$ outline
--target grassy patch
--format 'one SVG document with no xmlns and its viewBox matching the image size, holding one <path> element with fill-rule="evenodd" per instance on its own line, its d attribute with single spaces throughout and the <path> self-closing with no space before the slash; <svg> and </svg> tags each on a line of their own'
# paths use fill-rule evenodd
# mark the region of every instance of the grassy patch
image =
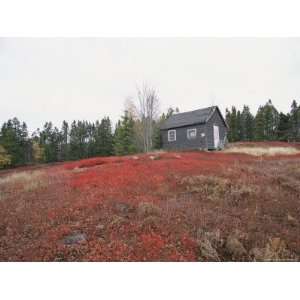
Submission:
<svg viewBox="0 0 300 300">
<path fill-rule="evenodd" d="M 5 197 L 3 191 L 0 190 L 0 203 L 3 199 L 4 200 Z"/>
<path fill-rule="evenodd" d="M 291 147 L 233 147 L 225 150 L 226 153 L 242 153 L 255 156 L 266 156 L 285 155 L 292 155 L 299 154 L 300 152 L 300 151 L 295 148 Z"/>
<path fill-rule="evenodd" d="M 239 182 L 233 184 L 229 180 L 214 176 L 207 176 L 201 175 L 197 176 L 185 177 L 181 179 L 180 183 L 187 191 L 191 193 L 195 193 L 199 194 L 201 198 L 205 198 L 211 200 L 225 200 L 233 204 L 237 204 L 241 201 L 249 198 L 255 195 L 256 191 L 256 187 L 252 186 Z"/>
<path fill-rule="evenodd" d="M 44 177 L 44 173 L 40 171 L 34 171 L 32 172 L 19 172 L 11 174 L 8 175 L 2 178 L 0 178 L 0 187 L 8 186 L 13 187 L 16 185 L 21 185 L 26 192 L 30 192 L 40 188 L 46 186 L 46 182 Z"/>
<path fill-rule="evenodd" d="M 158 216 L 161 214 L 161 210 L 159 207 L 152 203 L 148 202 L 141 202 L 138 207 L 138 211 L 137 211 L 139 216 L 143 217 L 143 218 L 151 216 Z"/>
</svg>

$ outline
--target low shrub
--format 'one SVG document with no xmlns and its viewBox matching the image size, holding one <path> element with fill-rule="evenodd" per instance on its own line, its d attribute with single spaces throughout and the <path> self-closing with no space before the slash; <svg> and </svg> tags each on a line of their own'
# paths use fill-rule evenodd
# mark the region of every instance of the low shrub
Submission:
<svg viewBox="0 0 300 300">
<path fill-rule="evenodd" d="M 253 248 L 250 252 L 250 254 L 253 260 L 258 261 L 297 261 L 298 257 L 288 249 L 286 244 L 285 241 L 279 238 L 270 238 L 265 247 L 263 248 Z"/>
<path fill-rule="evenodd" d="M 188 193 L 197 193 L 200 197 L 201 200 L 203 198 L 211 200 L 226 200 L 230 203 L 234 204 L 238 204 L 242 200 L 248 199 L 256 193 L 256 188 L 253 186 L 238 182 L 234 184 L 231 182 L 229 180 L 214 176 L 210 176 L 198 175 L 200 176 L 185 177 L 180 180 L 180 185 L 184 187 Z"/>
<path fill-rule="evenodd" d="M 161 210 L 159 207 L 152 203 L 148 202 L 141 202 L 138 207 L 137 212 L 140 217 L 144 217 L 154 216 L 158 216 L 161 214 Z"/>
</svg>

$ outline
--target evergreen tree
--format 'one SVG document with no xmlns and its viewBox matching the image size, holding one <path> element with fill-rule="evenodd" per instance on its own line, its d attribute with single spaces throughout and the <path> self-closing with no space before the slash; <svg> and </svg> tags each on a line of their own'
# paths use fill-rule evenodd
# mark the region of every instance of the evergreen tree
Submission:
<svg viewBox="0 0 300 300">
<path fill-rule="evenodd" d="M 236 140 L 234 141 L 239 141 L 243 140 L 243 137 L 244 131 L 242 127 L 242 116 L 240 110 L 238 110 L 236 116 Z"/>
<path fill-rule="evenodd" d="M 61 133 L 61 159 L 64 161 L 69 159 L 69 127 L 68 123 L 64 120 L 62 124 Z"/>
<path fill-rule="evenodd" d="M 269 101 L 263 106 L 259 107 L 255 120 L 255 139 L 261 141 L 266 140 L 270 141 L 275 140 L 277 139 L 279 120 L 279 114 L 277 110 L 273 105 L 271 100 L 267 100 Z"/>
<path fill-rule="evenodd" d="M 91 157 L 96 156 L 95 143 L 95 136 L 96 126 L 95 124 L 90 122 L 87 122 L 85 123 L 87 136 L 85 141 L 86 145 L 86 151 L 85 156 L 87 157 Z"/>
<path fill-rule="evenodd" d="M 252 141 L 254 138 L 254 118 L 250 111 L 250 110 L 249 106 L 244 105 L 243 110 L 241 114 L 241 140 L 244 141 Z"/>
<path fill-rule="evenodd" d="M 268 140 L 275 140 L 277 139 L 277 135 L 279 122 L 279 114 L 278 112 L 272 103 L 271 99 L 269 99 L 269 100 L 264 107 L 263 110 L 265 121 L 265 139 Z"/>
<path fill-rule="evenodd" d="M 95 143 L 95 155 L 104 156 L 109 156 L 113 154 L 113 138 L 111 122 L 109 117 L 106 117 L 101 120 L 101 123 L 98 122 L 100 121 L 96 121 L 94 137 Z"/>
<path fill-rule="evenodd" d="M 232 137 L 232 132 L 230 128 L 231 122 L 231 113 L 229 109 L 227 108 L 226 107 L 226 111 L 225 118 L 226 122 L 229 128 L 228 134 L 227 137 L 229 142 L 232 142 L 233 138 Z"/>
<path fill-rule="evenodd" d="M 290 137 L 292 141 L 300 141 L 300 107 L 297 103 L 296 100 L 293 100 L 291 108 L 290 117 Z"/>
<path fill-rule="evenodd" d="M 279 121 L 277 134 L 278 140 L 282 141 L 286 141 L 286 143 L 289 139 L 290 127 L 290 116 L 283 113 L 280 113 L 279 116 Z"/>
<path fill-rule="evenodd" d="M 2 125 L 0 139 L 0 143 L 11 157 L 11 165 L 15 166 L 16 165 L 21 165 L 25 164 L 29 162 L 30 154 L 29 149 L 30 151 L 30 142 L 28 138 L 28 133 L 26 124 L 23 121 L 22 125 L 17 118 L 12 118 Z"/>
<path fill-rule="evenodd" d="M 265 138 L 266 137 L 265 132 L 265 125 L 264 110 L 262 106 L 260 106 L 256 115 L 255 120 L 255 140 L 259 141 L 263 141 Z"/>
<path fill-rule="evenodd" d="M 227 108 L 226 111 L 226 121 L 229 127 L 228 138 L 229 142 L 234 142 L 239 141 L 240 137 L 240 133 L 239 131 L 240 127 L 239 127 L 241 122 L 240 113 L 237 112 L 236 107 L 232 106 L 231 110 L 230 112 Z"/>
<path fill-rule="evenodd" d="M 74 160 L 79 159 L 81 159 L 87 157 L 87 142 L 89 137 L 88 134 L 87 126 L 87 122 L 83 121 L 73 121 L 71 125 L 70 136 L 70 159 Z"/>
<path fill-rule="evenodd" d="M 40 145 L 43 147 L 44 151 L 45 158 L 45 162 L 55 162 L 61 160 L 61 145 L 62 137 L 60 132 L 57 127 L 53 127 L 53 126 L 52 122 L 46 122 L 44 125 L 43 129 L 40 133 Z"/>
<path fill-rule="evenodd" d="M 127 111 L 125 111 L 121 121 L 119 121 L 116 127 L 114 139 L 114 151 L 116 155 L 125 155 L 132 154 L 136 152 L 136 149 L 134 141 L 134 121 Z"/>
</svg>

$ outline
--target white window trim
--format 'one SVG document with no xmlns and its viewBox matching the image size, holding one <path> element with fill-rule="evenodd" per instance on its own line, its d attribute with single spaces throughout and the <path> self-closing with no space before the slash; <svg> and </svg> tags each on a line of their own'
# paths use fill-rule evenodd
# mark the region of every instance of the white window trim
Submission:
<svg viewBox="0 0 300 300">
<path fill-rule="evenodd" d="M 168 133 L 168 142 L 175 142 L 176 140 L 176 130 L 169 130 Z M 173 133 L 174 133 L 174 139 L 170 139 L 170 134 Z"/>
<path fill-rule="evenodd" d="M 191 128 L 193 129 L 187 129 L 187 139 L 191 140 L 192 139 L 196 139 L 197 135 L 197 129 L 195 128 Z M 190 132 L 193 131 L 195 132 L 195 136 L 194 137 L 190 137 Z"/>
</svg>

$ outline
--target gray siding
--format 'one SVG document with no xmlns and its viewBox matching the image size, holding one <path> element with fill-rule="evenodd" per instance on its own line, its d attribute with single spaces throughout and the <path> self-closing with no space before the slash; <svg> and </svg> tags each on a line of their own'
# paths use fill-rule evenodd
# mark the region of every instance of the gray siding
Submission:
<svg viewBox="0 0 300 300">
<path fill-rule="evenodd" d="M 206 130 L 204 123 L 203 125 L 195 125 L 182 127 L 178 128 L 174 128 L 175 131 L 176 129 L 176 141 L 172 142 L 168 142 L 168 130 L 164 130 L 161 131 L 162 139 L 163 149 L 169 150 L 174 149 L 182 150 L 187 149 L 206 149 L 206 137 L 207 136 L 203 137 L 201 135 L 203 132 L 206 136 Z M 198 129 L 197 130 L 197 135 L 195 139 L 188 140 L 187 136 L 187 131 L 188 129 L 192 129 L 194 128 Z M 169 129 L 169 130 L 173 130 L 174 129 Z"/>
<path fill-rule="evenodd" d="M 216 109 L 213 115 L 206 124 L 207 147 L 210 151 L 211 150 L 215 149 L 214 144 L 214 139 L 213 126 L 219 126 L 219 129 L 220 141 L 223 142 L 225 141 L 225 137 L 227 136 L 227 128 L 224 123 L 222 118 L 218 112 Z"/>
</svg>

